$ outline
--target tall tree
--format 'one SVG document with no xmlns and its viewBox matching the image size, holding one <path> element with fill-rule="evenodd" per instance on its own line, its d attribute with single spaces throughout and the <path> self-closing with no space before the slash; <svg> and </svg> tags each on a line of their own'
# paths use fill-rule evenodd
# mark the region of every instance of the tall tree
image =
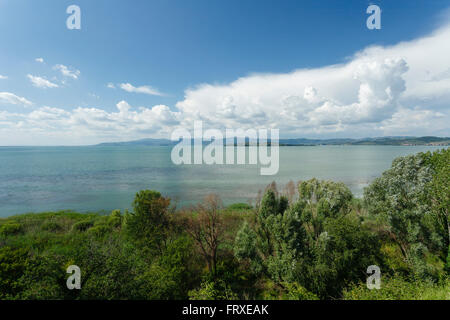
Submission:
<svg viewBox="0 0 450 320">
<path fill-rule="evenodd" d="M 156 250 L 160 255 L 166 245 L 169 227 L 169 222 L 168 211 L 170 203 L 170 199 L 162 197 L 159 192 L 151 190 L 142 190 L 136 194 L 133 204 L 133 212 L 126 219 L 126 223 L 129 235 L 139 244 L 152 250 Z"/>
<path fill-rule="evenodd" d="M 218 250 L 220 245 L 223 240 L 224 230 L 224 223 L 220 212 L 223 210 L 223 206 L 222 202 L 218 196 L 213 194 L 205 196 L 203 203 L 199 204 L 194 210 L 197 214 L 189 214 L 186 220 L 186 230 L 195 242 L 199 249 L 207 264 L 209 272 L 214 276 L 216 276 L 218 255 Z"/>
<path fill-rule="evenodd" d="M 398 245 L 405 261 L 412 272 L 419 276 L 426 277 L 436 275 L 437 269 L 432 265 L 427 263 L 426 255 L 438 253 L 442 260 L 445 261 L 448 244 L 448 179 L 448 151 L 441 153 L 420 153 L 398 158 L 394 160 L 390 169 L 386 171 L 368 187 L 364 190 L 364 201 L 370 215 L 377 219 L 383 231 L 389 235 L 392 241 Z"/>
</svg>

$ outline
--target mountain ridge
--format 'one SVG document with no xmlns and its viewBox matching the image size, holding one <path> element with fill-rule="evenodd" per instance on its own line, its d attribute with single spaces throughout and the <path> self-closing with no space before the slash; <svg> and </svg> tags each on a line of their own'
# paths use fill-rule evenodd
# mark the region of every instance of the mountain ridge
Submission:
<svg viewBox="0 0 450 320">
<path fill-rule="evenodd" d="M 410 136 L 386 136 L 384 137 L 368 137 L 359 139 L 347 138 L 321 139 L 295 138 L 279 139 L 279 144 L 282 146 L 304 146 L 327 145 L 406 145 L 427 145 L 446 146 L 450 145 L 450 137 L 424 136 L 420 137 Z M 172 141 L 168 139 L 160 139 L 146 138 L 144 139 L 120 142 L 107 142 L 98 144 L 95 146 L 171 146 L 177 144 L 179 141 Z M 249 139 L 246 139 L 246 144 L 248 144 Z"/>
</svg>

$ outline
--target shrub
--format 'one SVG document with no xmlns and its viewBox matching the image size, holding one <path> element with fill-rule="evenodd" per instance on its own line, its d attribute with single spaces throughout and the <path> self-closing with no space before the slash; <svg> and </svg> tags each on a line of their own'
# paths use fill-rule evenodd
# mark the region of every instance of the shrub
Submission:
<svg viewBox="0 0 450 320">
<path fill-rule="evenodd" d="M 122 216 L 120 210 L 113 210 L 110 216 L 109 215 L 108 224 L 111 226 L 115 228 L 119 228 L 122 224 Z"/>
<path fill-rule="evenodd" d="M 381 278 L 381 289 L 368 289 L 365 283 L 361 283 L 354 285 L 349 289 L 344 291 L 343 298 L 347 300 L 446 300 L 450 299 L 450 280 L 448 279 L 442 281 L 442 283 L 438 284 L 428 281 L 422 281 L 411 279 L 407 279 L 400 276 L 394 276 L 396 277 L 385 278 Z"/>
<path fill-rule="evenodd" d="M 236 300 L 237 296 L 224 281 L 220 280 L 212 281 L 207 280 L 207 281 L 202 282 L 200 288 L 193 290 L 189 291 L 189 299 L 192 300 Z"/>
<path fill-rule="evenodd" d="M 251 205 L 244 203 L 235 203 L 230 205 L 226 208 L 229 210 L 234 210 L 238 211 L 243 210 L 251 210 L 253 207 Z"/>
<path fill-rule="evenodd" d="M 93 222 L 90 220 L 86 220 L 88 221 L 82 221 L 75 223 L 72 227 L 72 231 L 75 231 L 82 232 L 86 231 L 93 226 Z"/>
<path fill-rule="evenodd" d="M 88 229 L 86 233 L 91 234 L 97 237 L 102 237 L 108 233 L 112 231 L 111 230 L 109 226 L 100 224 L 101 225 L 96 225 Z"/>
<path fill-rule="evenodd" d="M 120 209 L 116 209 L 112 211 L 110 215 L 110 216 L 115 217 L 120 217 L 122 216 L 121 213 Z"/>
<path fill-rule="evenodd" d="M 44 223 L 41 225 L 41 230 L 46 231 L 53 232 L 57 232 L 62 230 L 62 227 L 57 223 L 53 221 L 49 221 Z"/>
<path fill-rule="evenodd" d="M 28 257 L 28 251 L 24 248 L 13 248 L 7 246 L 3 247 L 0 247 L 0 299 L 10 299 L 15 297 L 18 292 L 22 289 L 18 281 L 18 280 L 23 274 L 26 268 L 26 264 Z"/>
<path fill-rule="evenodd" d="M 22 232 L 22 228 L 20 224 L 12 222 L 0 226 L 0 235 L 7 236 L 14 235 L 18 234 Z"/>
</svg>

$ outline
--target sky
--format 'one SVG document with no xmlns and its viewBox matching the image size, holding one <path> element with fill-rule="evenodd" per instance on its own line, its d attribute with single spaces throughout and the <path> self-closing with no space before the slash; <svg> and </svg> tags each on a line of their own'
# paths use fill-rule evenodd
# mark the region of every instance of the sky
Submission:
<svg viewBox="0 0 450 320">
<path fill-rule="evenodd" d="M 393 1 L 339 0 L 129 0 L 0 0 L 0 146 L 19 145 L 81 145 L 146 138 L 168 138 L 177 127 L 192 130 L 194 120 L 202 120 L 205 127 L 220 129 L 278 128 L 282 138 L 355 138 L 398 135 L 420 136 L 427 135 L 450 136 L 450 4 L 448 0 L 399 0 Z M 372 4 L 381 7 L 381 29 L 368 30 L 366 8 Z M 81 10 L 81 29 L 68 29 L 66 8 L 76 4 Z"/>
</svg>

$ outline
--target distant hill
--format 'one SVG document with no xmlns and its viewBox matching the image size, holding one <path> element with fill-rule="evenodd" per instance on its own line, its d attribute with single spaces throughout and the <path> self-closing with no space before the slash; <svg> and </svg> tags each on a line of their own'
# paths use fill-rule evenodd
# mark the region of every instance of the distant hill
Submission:
<svg viewBox="0 0 450 320">
<path fill-rule="evenodd" d="M 448 146 L 450 143 L 450 137 L 442 137 L 426 136 L 424 137 L 389 137 L 371 138 L 367 138 L 353 143 L 351 144 L 364 145 L 444 145 Z"/>
<path fill-rule="evenodd" d="M 413 137 L 391 136 L 393 137 L 380 137 L 356 139 L 345 138 L 339 139 L 307 139 L 303 138 L 287 139 L 280 139 L 279 144 L 283 146 L 303 146 L 326 145 L 429 145 L 446 146 L 450 145 L 450 137 L 437 137 L 433 136 Z M 166 139 L 153 139 L 150 138 L 125 142 L 100 143 L 96 146 L 171 146 L 177 143 Z M 248 138 L 246 142 L 248 145 Z"/>
<path fill-rule="evenodd" d="M 96 146 L 135 146 L 133 145 L 140 146 L 166 146 L 175 144 L 175 142 L 173 142 L 167 139 L 156 139 L 146 138 L 148 139 L 143 139 L 131 141 L 123 142 L 119 142 L 101 143 Z"/>
<path fill-rule="evenodd" d="M 351 139 L 284 139 L 280 139 L 280 144 L 283 145 L 437 145 L 448 146 L 450 143 L 450 137 L 436 137 L 432 136 L 418 137 L 404 137 L 394 136 L 392 137 L 377 137 L 373 138 Z"/>
</svg>

